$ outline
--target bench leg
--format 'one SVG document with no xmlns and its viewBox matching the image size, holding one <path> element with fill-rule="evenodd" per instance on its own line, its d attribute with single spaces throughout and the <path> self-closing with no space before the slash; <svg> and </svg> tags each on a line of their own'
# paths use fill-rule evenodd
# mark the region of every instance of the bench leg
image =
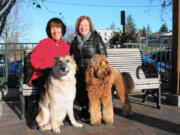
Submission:
<svg viewBox="0 0 180 135">
<path fill-rule="evenodd" d="M 147 101 L 148 95 L 150 94 L 149 90 L 146 90 L 145 94 L 143 96 L 143 102 Z"/>
<path fill-rule="evenodd" d="M 1 109 L 3 109 L 2 100 L 0 98 L 0 118 L 2 115 L 3 110 Z"/>
<path fill-rule="evenodd" d="M 150 95 L 151 94 L 155 100 L 157 103 L 158 101 L 157 100 L 157 96 L 153 93 L 156 93 L 154 89 L 152 92 L 151 90 L 146 90 L 146 92 L 143 96 L 143 102 L 147 101 L 148 95 Z"/>
<path fill-rule="evenodd" d="M 20 94 L 20 99 L 21 109 L 21 113 L 20 118 L 23 119 L 25 118 L 25 98 L 22 94 L 21 92 Z"/>
<path fill-rule="evenodd" d="M 148 95 L 151 94 L 155 100 L 157 104 L 157 108 L 161 109 L 161 88 L 157 89 L 157 97 L 154 93 L 156 90 L 150 91 L 151 90 L 146 90 L 145 94 L 143 96 L 143 102 L 147 101 Z"/>
</svg>

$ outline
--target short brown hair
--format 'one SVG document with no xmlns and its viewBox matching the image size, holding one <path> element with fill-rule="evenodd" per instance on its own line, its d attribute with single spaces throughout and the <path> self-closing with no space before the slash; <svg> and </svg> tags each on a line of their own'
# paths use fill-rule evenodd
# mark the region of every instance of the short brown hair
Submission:
<svg viewBox="0 0 180 135">
<path fill-rule="evenodd" d="M 90 17 L 86 16 L 80 16 L 77 20 L 76 24 L 75 33 L 78 34 L 79 34 L 79 30 L 78 29 L 81 22 L 86 19 L 89 23 L 90 27 L 90 31 L 93 33 L 94 32 L 94 28 L 91 20 Z"/>
<path fill-rule="evenodd" d="M 49 20 L 46 27 L 46 32 L 48 36 L 48 37 L 52 38 L 51 32 L 50 31 L 51 27 L 51 23 L 53 23 L 53 25 L 60 26 L 62 30 L 62 35 L 63 37 L 66 32 L 66 27 L 62 20 L 58 18 L 53 18 Z"/>
</svg>

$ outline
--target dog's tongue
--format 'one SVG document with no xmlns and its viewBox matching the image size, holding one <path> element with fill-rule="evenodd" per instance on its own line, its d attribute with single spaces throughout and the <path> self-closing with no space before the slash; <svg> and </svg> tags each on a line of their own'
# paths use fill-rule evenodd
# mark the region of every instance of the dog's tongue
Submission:
<svg viewBox="0 0 180 135">
<path fill-rule="evenodd" d="M 62 72 L 63 75 L 65 75 L 69 72 Z"/>
</svg>

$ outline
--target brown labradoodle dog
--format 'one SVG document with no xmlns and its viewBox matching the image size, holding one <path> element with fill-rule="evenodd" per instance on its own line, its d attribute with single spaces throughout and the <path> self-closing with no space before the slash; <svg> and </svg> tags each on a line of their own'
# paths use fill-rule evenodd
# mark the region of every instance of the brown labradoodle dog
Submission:
<svg viewBox="0 0 180 135">
<path fill-rule="evenodd" d="M 130 114 L 131 114 L 131 106 L 128 97 L 128 91 L 129 91 L 134 88 L 134 83 L 132 78 L 129 73 L 125 72 L 121 73 L 116 69 L 111 67 L 106 57 L 102 55 L 95 55 L 91 60 L 87 68 L 86 73 L 86 88 L 88 92 L 89 103 L 90 113 L 90 121 L 92 125 L 97 126 L 101 124 L 101 103 L 102 101 L 103 113 L 103 119 L 106 124 L 112 124 L 113 122 L 113 113 L 112 92 L 112 87 L 116 87 L 114 88 L 116 89 L 122 105 L 123 114 L 126 116 Z"/>
</svg>

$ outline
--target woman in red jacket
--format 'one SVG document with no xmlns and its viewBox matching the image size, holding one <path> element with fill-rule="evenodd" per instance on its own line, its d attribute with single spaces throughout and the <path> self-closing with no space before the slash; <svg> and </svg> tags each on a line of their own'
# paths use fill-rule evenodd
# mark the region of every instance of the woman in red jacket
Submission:
<svg viewBox="0 0 180 135">
<path fill-rule="evenodd" d="M 45 75 L 46 71 L 53 66 L 55 61 L 54 57 L 57 56 L 70 55 L 70 47 L 62 38 L 66 31 L 66 27 L 65 25 L 60 19 L 56 18 L 52 18 L 47 24 L 46 31 L 49 38 L 44 39 L 40 41 L 40 42 L 35 48 L 31 55 L 31 62 L 32 66 L 34 69 L 33 74 L 29 82 L 30 86 L 38 86 L 42 84 L 44 79 L 41 81 L 38 80 L 45 77 L 42 76 Z"/>
<path fill-rule="evenodd" d="M 43 85 L 46 79 L 47 79 L 48 73 L 53 66 L 55 62 L 55 56 L 71 55 L 70 54 L 70 47 L 62 38 L 64 35 L 66 31 L 66 27 L 64 23 L 58 18 L 53 18 L 49 20 L 46 27 L 46 32 L 48 36 L 48 38 L 41 40 L 39 44 L 36 46 L 31 55 L 31 61 L 30 59 L 33 68 L 34 68 L 32 76 L 29 82 L 30 86 L 35 86 L 39 88 L 39 92 L 38 97 L 39 98 L 40 93 L 43 92 L 44 88 Z M 35 128 L 37 128 L 37 124 L 35 120 L 35 118 L 37 114 L 38 107 L 36 105 L 36 109 L 34 111 L 34 116 L 32 117 L 32 121 L 30 121 L 30 127 L 34 129 Z M 36 100 L 39 101 L 39 99 Z"/>
</svg>

